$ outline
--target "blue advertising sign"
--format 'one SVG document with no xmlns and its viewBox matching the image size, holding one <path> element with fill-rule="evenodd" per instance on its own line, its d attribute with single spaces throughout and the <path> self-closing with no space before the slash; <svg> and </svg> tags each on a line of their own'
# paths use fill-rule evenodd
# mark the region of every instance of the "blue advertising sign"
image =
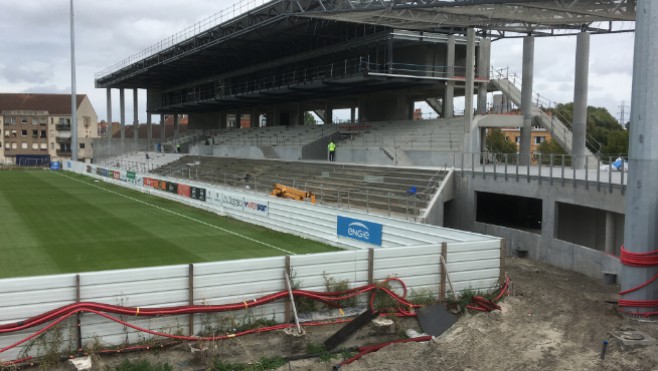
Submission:
<svg viewBox="0 0 658 371">
<path fill-rule="evenodd" d="M 337 218 L 337 232 L 338 236 L 345 237 L 380 246 L 382 243 L 382 225 L 377 223 L 370 222 L 362 220 L 349 218 L 338 215 Z"/>
</svg>

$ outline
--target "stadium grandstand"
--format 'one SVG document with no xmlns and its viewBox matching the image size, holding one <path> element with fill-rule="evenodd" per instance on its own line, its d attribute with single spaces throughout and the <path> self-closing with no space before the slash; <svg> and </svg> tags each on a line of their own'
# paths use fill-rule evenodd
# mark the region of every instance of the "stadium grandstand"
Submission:
<svg viewBox="0 0 658 371">
<path fill-rule="evenodd" d="M 112 112 L 112 89 L 146 89 L 147 124 L 131 139 L 123 122 L 116 138 L 95 142 L 96 162 L 128 169 L 145 169 L 161 175 L 235 187 L 252 192 L 270 192 L 278 182 L 314 193 L 323 203 L 353 207 L 433 224 L 505 236 L 509 255 L 521 248 L 517 245 L 544 246 L 530 249 L 530 256 L 598 277 L 605 271 L 620 271 L 619 265 L 606 257 L 617 254 L 623 238 L 623 200 L 628 176 L 599 155 L 600 147 L 586 131 L 584 114 L 587 103 L 587 69 L 576 69 L 575 117 L 567 119 L 547 113 L 552 104 L 532 89 L 534 40 L 546 36 L 577 37 L 576 64 L 589 63 L 589 36 L 615 32 L 633 32 L 636 2 L 620 0 L 558 2 L 546 0 L 517 1 L 499 0 L 403 2 L 306 1 L 244 2 L 238 6 L 242 13 L 223 11 L 96 74 L 96 87 L 106 89 L 108 112 Z M 511 37 L 524 38 L 523 70 L 520 75 L 490 65 L 492 41 Z M 489 154 L 484 144 L 488 128 L 521 127 L 518 154 Z M 567 151 L 568 155 L 545 156 L 532 150 L 531 131 L 535 126 L 544 130 Z M 595 251 L 596 266 L 580 266 L 571 253 L 550 259 L 546 251 L 561 250 L 567 244 L 569 250 Z M 563 203 L 554 184 L 568 181 L 598 190 L 583 199 L 574 191 Z M 153 114 L 172 121 L 173 128 L 153 136 Z M 435 118 L 420 121 L 413 111 L 420 102 L 432 108 Z M 337 142 L 336 164 L 325 164 L 329 139 Z M 510 195 L 508 180 L 528 184 Z M 594 237 L 601 220 L 607 223 L 605 238 Z M 569 215 L 591 221 L 574 228 Z M 463 101 L 464 111 L 455 110 L 455 100 Z M 169 156 L 181 147 L 184 157 Z M 487 210 L 483 205 L 508 205 Z M 566 214 L 559 209 L 577 210 Z"/>
<path fill-rule="evenodd" d="M 119 283 L 119 289 L 133 289 L 131 275 L 145 280 L 149 299 L 135 308 L 111 308 L 122 315 L 140 315 L 140 309 L 171 304 L 178 333 L 189 332 L 189 339 L 204 324 L 195 303 L 201 306 L 218 303 L 252 314 L 250 305 L 266 304 L 257 314 L 291 324 L 291 308 L 266 302 L 297 267 L 310 286 L 321 291 L 320 270 L 332 270 L 372 289 L 376 275 L 409 275 L 414 288 L 429 288 L 444 300 L 448 291 L 491 289 L 499 283 L 502 296 L 509 284 L 504 274 L 505 256 L 523 256 L 600 279 L 622 276 L 622 310 L 641 317 L 658 306 L 643 290 L 646 278 L 654 274 L 645 268 L 654 261 L 638 248 L 647 232 L 637 230 L 639 217 L 656 212 L 627 213 L 627 204 L 636 209 L 655 204 L 655 179 L 642 186 L 641 161 L 603 158 L 586 131 L 589 37 L 614 32 L 636 32 L 636 0 L 554 0 L 325 1 L 326 0 L 248 1 L 222 12 L 96 74 L 96 86 L 107 91 L 107 112 L 112 113 L 112 90 L 119 89 L 122 111 L 126 89 L 146 89 L 147 125 L 128 131 L 124 121 L 119 124 L 117 134 L 94 142 L 94 160 L 91 165 L 68 161 L 65 170 L 347 250 L 334 255 L 298 254 L 266 244 L 288 255 L 283 258 L 160 267 L 144 272 L 114 272 L 77 276 L 77 302 L 89 277 L 90 291 Z M 568 119 L 550 114 L 533 89 L 534 40 L 545 36 L 575 37 L 574 116 Z M 520 75 L 494 68 L 489 61 L 494 40 L 523 37 L 523 70 Z M 489 153 L 484 142 L 489 128 L 520 127 L 518 153 Z M 562 156 L 531 152 L 531 128 L 543 127 L 568 153 Z M 138 331 L 108 332 L 114 344 L 139 341 Z M 417 103 L 429 105 L 436 117 L 420 121 L 414 113 Z M 327 142 L 337 142 L 336 162 L 327 161 Z M 276 298 L 299 293 L 289 282 Z M 155 132 L 152 116 L 160 116 L 160 130 Z M 157 308 L 142 309 L 147 315 L 163 313 Z M 116 299 L 111 293 L 96 294 L 104 300 Z M 62 287 L 72 288 L 71 277 L 62 280 Z M 497 95 L 498 107 L 490 102 L 490 92 Z M 463 101 L 464 111 L 455 109 L 457 101 Z M 656 75 L 655 67 L 645 67 L 645 72 Z M 411 310 L 415 304 L 397 301 Z"/>
</svg>

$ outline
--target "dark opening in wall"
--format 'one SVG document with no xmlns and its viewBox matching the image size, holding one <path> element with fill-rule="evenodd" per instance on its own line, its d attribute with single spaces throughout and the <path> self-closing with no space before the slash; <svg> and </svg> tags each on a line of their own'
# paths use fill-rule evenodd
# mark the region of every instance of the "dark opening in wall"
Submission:
<svg viewBox="0 0 658 371">
<path fill-rule="evenodd" d="M 619 251 L 620 247 L 623 243 L 625 218 L 623 214 L 566 203 L 558 202 L 556 205 L 556 238 L 568 242 L 617 255 L 619 255 Z"/>
<path fill-rule="evenodd" d="M 535 233 L 541 233 L 542 215 L 542 200 L 540 199 L 498 194 L 483 192 L 476 192 L 476 221 L 478 222 L 525 230 Z"/>
</svg>

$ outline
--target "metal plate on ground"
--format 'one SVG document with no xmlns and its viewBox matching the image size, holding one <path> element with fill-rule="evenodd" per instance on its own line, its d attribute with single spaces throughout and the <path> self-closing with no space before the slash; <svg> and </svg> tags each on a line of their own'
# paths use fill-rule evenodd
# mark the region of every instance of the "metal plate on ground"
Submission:
<svg viewBox="0 0 658 371">
<path fill-rule="evenodd" d="M 425 333 L 436 337 L 440 335 L 452 326 L 458 319 L 458 317 L 447 310 L 444 304 L 436 304 L 427 306 L 417 310 L 417 316 L 421 326 L 422 331 Z"/>
</svg>

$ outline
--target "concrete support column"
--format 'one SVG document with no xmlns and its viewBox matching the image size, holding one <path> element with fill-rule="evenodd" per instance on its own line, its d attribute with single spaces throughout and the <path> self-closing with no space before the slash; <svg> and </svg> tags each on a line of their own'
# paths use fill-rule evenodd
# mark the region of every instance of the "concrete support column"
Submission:
<svg viewBox="0 0 658 371">
<path fill-rule="evenodd" d="M 356 111 L 356 107 L 351 107 L 350 110 L 350 120 L 353 125 L 355 123 Z"/>
<path fill-rule="evenodd" d="M 450 118 L 454 116 L 454 95 L 455 81 L 447 81 L 443 101 L 443 118 Z M 454 35 L 449 35 L 447 44 L 446 61 L 446 77 L 450 78 L 454 77 L 455 73 L 454 64 L 455 66 L 455 49 L 456 41 Z"/>
<path fill-rule="evenodd" d="M 256 128 L 260 126 L 259 119 L 259 111 L 255 109 L 252 109 L 250 113 L 250 124 L 252 128 Z"/>
<path fill-rule="evenodd" d="M 298 103 L 297 106 L 296 115 L 297 119 L 293 121 L 297 121 L 292 123 L 294 124 L 292 125 L 303 125 L 304 123 L 304 112 L 303 105 L 300 103 Z"/>
<path fill-rule="evenodd" d="M 179 115 L 176 113 L 174 113 L 173 116 L 173 120 L 174 132 L 173 136 L 175 140 L 175 143 L 178 144 L 179 142 Z"/>
<path fill-rule="evenodd" d="M 488 38 L 484 38 L 480 40 L 479 47 L 477 75 L 479 79 L 485 80 L 489 80 L 490 68 L 491 44 L 491 40 Z M 486 114 L 487 96 L 487 92 L 488 82 L 480 82 L 478 85 L 478 90 L 477 111 L 480 116 Z"/>
<path fill-rule="evenodd" d="M 588 90 L 589 55 L 590 43 L 590 34 L 586 32 L 581 32 L 577 37 L 575 75 L 574 92 L 574 96 L 572 144 L 573 166 L 577 169 L 584 169 L 585 165 L 586 141 L 587 110 Z"/>
<path fill-rule="evenodd" d="M 467 45 L 466 56 L 465 73 L 466 77 L 465 86 L 465 101 L 464 124 L 464 133 L 466 134 L 470 133 L 471 125 L 473 117 L 473 107 L 474 83 L 475 49 L 475 33 L 474 29 L 470 28 L 467 31 Z M 477 150 L 474 148 L 470 148 L 470 150 Z"/>
<path fill-rule="evenodd" d="M 522 76 L 521 109 L 524 115 L 523 122 L 523 126 L 520 131 L 520 147 L 519 152 L 520 156 L 519 163 L 522 165 L 527 165 L 529 159 L 531 143 L 532 122 L 533 118 L 532 113 L 532 97 L 534 70 L 534 36 L 526 36 L 523 40 L 523 55 Z"/>
<path fill-rule="evenodd" d="M 138 138 L 139 123 L 138 110 L 138 89 L 133 89 L 133 136 L 135 148 L 137 148 Z"/>
<path fill-rule="evenodd" d="M 164 146 L 164 143 L 166 139 L 166 118 L 164 113 L 161 113 L 160 116 L 160 141 L 162 144 Z M 164 151 L 164 147 L 163 148 L 163 152 Z"/>
<path fill-rule="evenodd" d="M 109 143 L 111 143 L 112 135 L 112 105 L 111 88 L 107 88 L 106 91 L 106 99 L 107 121 L 107 127 L 106 131 L 108 142 Z"/>
<path fill-rule="evenodd" d="M 219 118 L 218 127 L 219 129 L 226 128 L 226 112 L 222 111 L 220 112 L 219 113 Z"/>
<path fill-rule="evenodd" d="M 616 238 L 615 233 L 616 229 L 615 222 L 615 214 L 611 212 L 607 211 L 606 213 L 605 226 L 605 252 L 609 254 L 614 254 L 615 250 L 615 242 Z"/>
<path fill-rule="evenodd" d="M 125 92 L 123 88 L 121 88 L 120 91 L 120 134 L 122 149 L 123 151 L 123 147 L 125 138 Z"/>
<path fill-rule="evenodd" d="M 325 113 L 325 124 L 329 124 L 329 125 L 333 123 L 333 108 L 330 102 L 326 100 L 324 109 Z"/>
<path fill-rule="evenodd" d="M 635 36 L 630 134 L 628 186 L 626 196 L 624 246 L 629 252 L 646 253 L 658 249 L 658 234 L 655 229 L 658 224 L 658 155 L 658 127 L 656 123 L 658 119 L 658 81 L 658 27 L 658 3 L 654 0 L 637 0 L 636 12 Z M 642 284 L 652 278 L 658 271 L 658 266 L 644 267 L 637 267 L 622 265 L 621 292 Z M 622 300 L 655 300 L 658 296 L 658 286 L 654 283 L 636 291 L 623 295 Z M 635 312 L 657 311 L 658 307 L 627 307 L 624 309 Z"/>
<path fill-rule="evenodd" d="M 149 151 L 153 150 L 153 146 L 152 125 L 152 114 L 149 112 L 147 112 L 147 141 L 148 151 Z"/>
</svg>

